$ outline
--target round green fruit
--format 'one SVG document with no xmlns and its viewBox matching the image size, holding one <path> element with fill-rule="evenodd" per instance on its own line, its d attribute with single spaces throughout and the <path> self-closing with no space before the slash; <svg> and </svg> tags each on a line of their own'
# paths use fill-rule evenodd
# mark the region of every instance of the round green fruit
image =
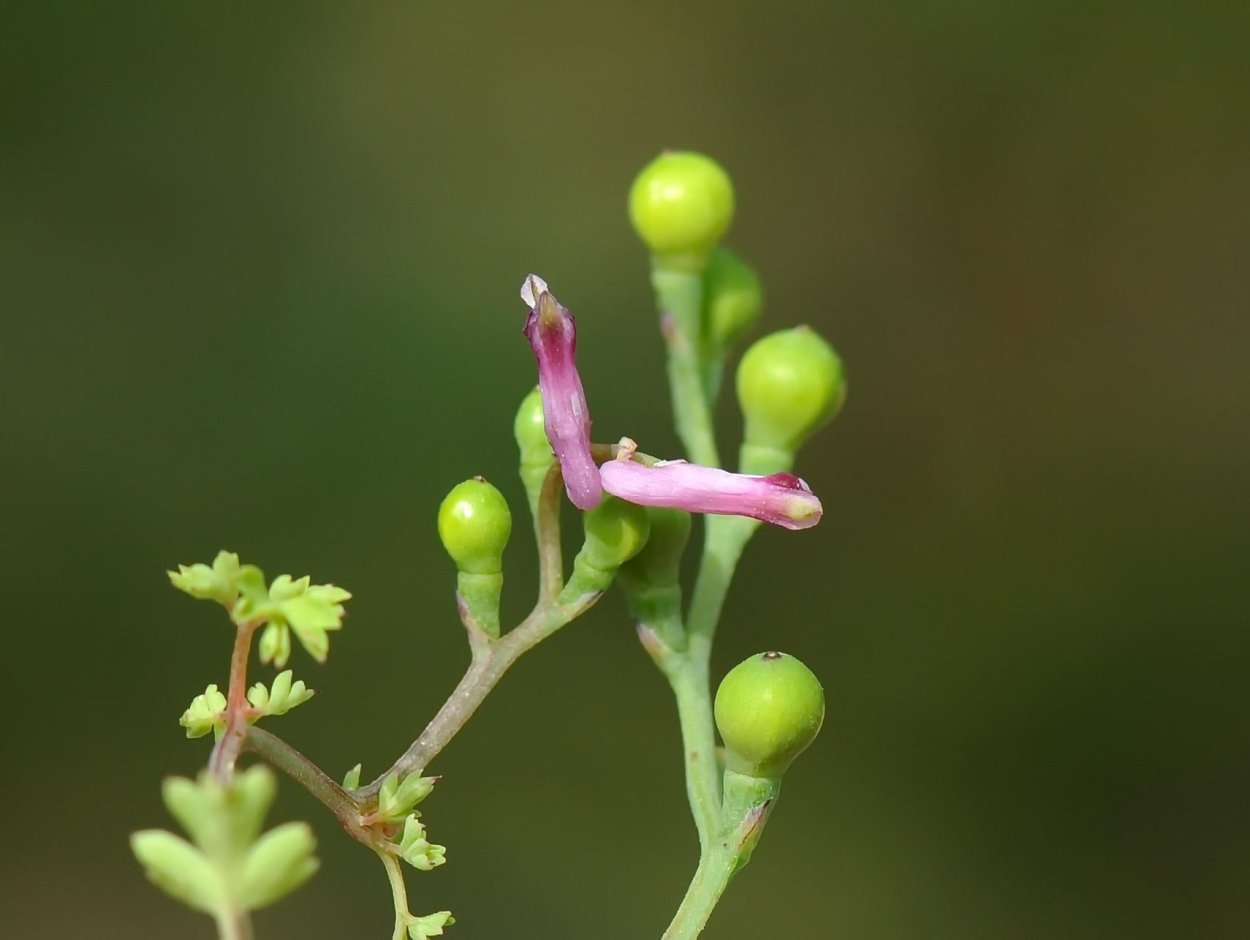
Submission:
<svg viewBox="0 0 1250 940">
<path fill-rule="evenodd" d="M 845 396 L 845 381 L 841 361 L 834 349 L 823 338 L 805 325 L 771 334 L 755 342 L 746 352 L 738 368 L 736 381 L 739 404 L 745 420 L 744 444 L 794 451 L 817 429 L 835 415 Z"/>
<path fill-rule="evenodd" d="M 715 161 L 701 154 L 683 151 L 664 152 L 646 166 L 634 181 L 629 196 L 629 213 L 633 227 L 659 263 L 700 271 L 711 251 L 729 228 L 734 212 L 734 194 L 731 179 Z"/>
<path fill-rule="evenodd" d="M 778 652 L 764 652 L 751 657 L 732 669 L 725 677 L 717 690 L 714 707 L 716 723 L 726 747 L 726 765 L 729 770 L 749 776 L 770 778 L 779 777 L 791 763 L 816 737 L 824 718 L 824 693 L 819 681 L 805 665 L 794 657 Z"/>
<path fill-rule="evenodd" d="M 472 574 L 498 574 L 502 568 L 502 555 L 511 533 L 511 514 L 506 501 L 498 489 L 478 475 L 459 484 L 450 491 L 441 504 L 438 515 L 438 532 L 444 547 L 461 572 Z"/>
</svg>

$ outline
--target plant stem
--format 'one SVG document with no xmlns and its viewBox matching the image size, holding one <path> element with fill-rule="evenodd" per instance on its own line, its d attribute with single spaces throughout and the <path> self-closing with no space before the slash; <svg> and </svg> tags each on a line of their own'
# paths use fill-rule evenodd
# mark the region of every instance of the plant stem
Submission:
<svg viewBox="0 0 1250 940">
<path fill-rule="evenodd" d="M 663 936 L 663 940 L 692 940 L 699 936 L 733 875 L 747 864 L 780 792 L 780 778 L 757 778 L 726 771 L 724 787 L 725 799 L 719 817 L 720 826 L 717 838 L 702 851 L 698 867 L 685 896 L 673 920 Z"/>
<path fill-rule="evenodd" d="M 702 372 L 702 326 L 703 280 L 701 272 L 673 270 L 653 265 L 651 277 L 661 315 L 662 330 L 668 347 L 667 367 L 673 411 L 678 432 L 690 460 L 706 466 L 719 466 L 720 462 L 714 434 L 709 401 L 705 393 Z"/>
<path fill-rule="evenodd" d="M 712 852 L 703 855 L 685 896 L 673 920 L 663 935 L 663 940 L 687 940 L 698 937 L 728 884 L 734 870 L 734 860 L 731 854 L 724 852 Z"/>
<path fill-rule="evenodd" d="M 383 850 L 376 850 L 378 856 L 386 869 L 388 880 L 392 893 L 395 916 L 395 922 L 392 940 L 405 940 L 407 929 L 406 919 L 410 915 L 406 893 L 406 887 L 401 867 L 397 859 L 391 854 Z"/>
<path fill-rule="evenodd" d="M 676 699 L 684 756 L 687 795 L 699 836 L 701 853 L 705 851 L 715 833 L 721 800 L 706 659 L 675 652 L 665 670 Z"/>
<path fill-rule="evenodd" d="M 705 655 L 710 649 L 726 597 L 743 550 L 759 526 L 757 521 L 745 517 L 710 515 L 705 517 L 705 537 L 701 561 L 687 618 L 691 647 L 701 650 Z"/>
<path fill-rule="evenodd" d="M 252 940 L 253 933 L 249 914 L 245 911 L 229 911 L 216 914 L 216 918 L 219 940 Z"/>
<path fill-rule="evenodd" d="M 223 784 L 228 783 L 244 741 L 248 726 L 246 712 L 248 705 L 246 696 L 247 668 L 253 634 L 259 625 L 258 621 L 249 621 L 237 625 L 234 647 L 232 654 L 228 687 L 225 729 L 213 748 L 208 764 L 208 771 Z"/>
<path fill-rule="evenodd" d="M 425 768 L 464 725 L 515 661 L 528 650 L 589 609 L 601 595 L 593 593 L 570 599 L 557 598 L 554 603 L 541 603 L 521 624 L 498 639 L 474 644 L 470 666 L 452 693 L 422 733 L 393 765 L 367 785 L 349 795 L 364 806 L 375 800 L 384 780 L 393 773 L 402 777 Z"/>
<path fill-rule="evenodd" d="M 366 841 L 372 835 L 360 826 L 361 807 L 355 799 L 308 757 L 281 738 L 255 725 L 248 725 L 243 746 L 286 774 L 333 813 L 348 832 L 361 841 Z"/>
<path fill-rule="evenodd" d="M 560 528 L 560 501 L 563 480 L 559 462 L 554 460 L 544 480 L 534 511 L 534 529 L 539 558 L 540 577 L 539 602 L 549 601 L 555 598 L 563 585 L 563 559 Z"/>
</svg>

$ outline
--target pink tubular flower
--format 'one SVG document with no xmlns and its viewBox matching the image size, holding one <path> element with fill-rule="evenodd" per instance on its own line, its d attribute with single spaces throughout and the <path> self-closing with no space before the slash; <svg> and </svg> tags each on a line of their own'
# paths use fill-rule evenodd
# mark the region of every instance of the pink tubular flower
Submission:
<svg viewBox="0 0 1250 940">
<path fill-rule="evenodd" d="M 819 522 L 823 511 L 821 503 L 804 481 L 789 473 L 756 476 L 734 473 L 680 461 L 663 461 L 648 467 L 628 459 L 633 450 L 623 442 L 618 458 L 607 462 L 599 470 L 604 491 L 625 500 L 642 505 L 683 509 L 691 512 L 745 516 L 793 530 L 809 528 Z"/>
<path fill-rule="evenodd" d="M 521 298 L 532 309 L 523 329 L 537 358 L 546 432 L 560 465 L 569 499 L 580 509 L 587 510 L 598 505 L 603 496 L 599 473 L 590 451 L 590 419 L 583 387 L 575 363 L 576 333 L 574 317 L 549 291 L 545 280 L 531 274 L 522 285 Z"/>
</svg>

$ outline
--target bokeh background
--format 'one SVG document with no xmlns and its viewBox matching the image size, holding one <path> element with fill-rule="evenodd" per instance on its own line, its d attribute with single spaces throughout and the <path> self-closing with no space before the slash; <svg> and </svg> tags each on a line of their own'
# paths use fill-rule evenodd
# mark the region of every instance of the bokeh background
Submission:
<svg viewBox="0 0 1250 940">
<path fill-rule="evenodd" d="M 624 195 L 636 170 L 664 146 L 712 152 L 735 176 L 740 210 L 730 241 L 767 280 L 767 330 L 806 321 L 835 342 L 851 373 L 846 411 L 802 453 L 799 468 L 825 499 L 826 521 L 810 533 L 763 532 L 751 549 L 719 638 L 716 672 L 765 647 L 799 654 L 826 682 L 830 713 L 818 743 L 794 768 L 760 851 L 713 918 L 709 938 L 1229 938 L 1250 936 L 1250 536 L 1247 350 L 1250 346 L 1250 7 L 1236 3 L 773 2 L 754 3 L 23 4 L 0 28 L 0 448 L 4 610 L 1 936 L 213 937 L 212 926 L 149 887 L 125 845 L 129 830 L 169 823 L 157 793 L 162 775 L 194 772 L 208 752 L 175 724 L 191 695 L 225 676 L 230 634 L 220 613 L 169 590 L 162 571 L 230 547 L 268 570 L 337 581 L 357 595 L 325 668 L 296 653 L 294 667 L 320 694 L 278 729 L 337 774 L 361 760 L 367 774 L 389 763 L 445 697 L 468 659 L 433 518 L 444 491 L 474 472 L 499 482 L 523 514 L 510 437 L 511 411 L 535 378 L 516 289 L 536 270 L 579 315 L 582 368 L 601 440 L 628 433 L 654 453 L 675 454 L 644 254 L 625 222 Z M 410 880 L 414 910 L 454 909 L 456 938 L 650 938 L 661 933 L 695 863 L 670 699 L 614 596 L 519 665 L 433 769 L 445 775 L 426 817 L 450 864 Z M 310 888 L 257 918 L 262 940 L 388 936 L 388 895 L 379 866 L 291 784 L 272 818 L 310 818 L 320 834 L 323 869 Z M 522 515 L 508 557 L 510 614 L 527 609 L 535 569 Z M 729 450 L 738 431 L 732 397 L 719 414 Z"/>
</svg>

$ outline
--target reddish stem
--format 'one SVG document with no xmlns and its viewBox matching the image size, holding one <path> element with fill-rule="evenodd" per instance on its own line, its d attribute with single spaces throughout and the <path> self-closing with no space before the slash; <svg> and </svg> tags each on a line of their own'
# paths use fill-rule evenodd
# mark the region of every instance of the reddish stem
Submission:
<svg viewBox="0 0 1250 940">
<path fill-rule="evenodd" d="M 226 726 L 215 746 L 208 762 L 208 771 L 223 784 L 228 783 L 247 734 L 249 706 L 246 695 L 248 661 L 250 654 L 252 636 L 260 624 L 256 621 L 249 621 L 238 625 L 231 661 L 226 710 Z"/>
</svg>

